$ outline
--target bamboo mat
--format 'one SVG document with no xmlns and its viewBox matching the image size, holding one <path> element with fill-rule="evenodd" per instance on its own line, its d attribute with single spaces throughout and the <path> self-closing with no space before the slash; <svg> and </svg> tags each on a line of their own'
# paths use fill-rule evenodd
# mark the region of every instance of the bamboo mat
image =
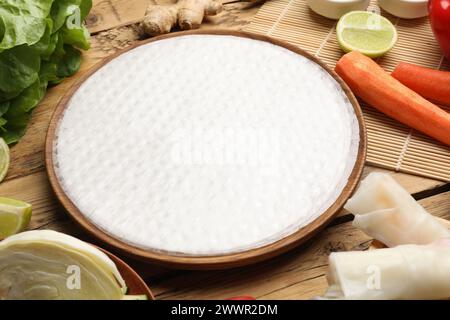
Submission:
<svg viewBox="0 0 450 320">
<path fill-rule="evenodd" d="M 368 144 L 367 163 L 393 170 L 429 177 L 450 182 L 450 148 L 445 146 L 422 134 L 389 118 L 366 104 L 360 101 L 366 123 L 368 134 Z M 318 57 L 332 68 L 343 54 L 337 43 L 335 29 L 337 22 L 320 16 L 311 11 L 308 7 L 305 0 L 269 0 L 262 7 L 249 25 L 245 27 L 244 31 L 267 35 L 297 45 Z M 412 20 L 400 19 L 386 13 L 382 12 L 397 28 L 399 35 L 399 41 L 393 50 L 385 56 L 376 60 L 388 71 L 392 71 L 400 60 L 432 68 L 444 70 L 450 70 L 450 64 L 443 56 L 435 40 L 427 18 L 416 19 Z M 376 1 L 372 0 L 369 10 L 380 10 L 376 5 Z"/>
</svg>

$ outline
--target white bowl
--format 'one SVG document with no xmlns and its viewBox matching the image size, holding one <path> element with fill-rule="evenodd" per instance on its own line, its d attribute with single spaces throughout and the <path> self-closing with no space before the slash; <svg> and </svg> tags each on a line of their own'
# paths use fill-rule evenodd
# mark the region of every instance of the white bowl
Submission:
<svg viewBox="0 0 450 320">
<path fill-rule="evenodd" d="M 402 18 L 411 19 L 423 17 L 428 15 L 428 0 L 378 0 L 379 6 L 389 13 L 398 17 Z"/>
<path fill-rule="evenodd" d="M 345 14 L 351 11 L 360 10 L 366 10 L 371 0 L 307 0 L 308 4 L 311 9 L 318 14 L 326 17 L 332 19 L 338 19 Z"/>
</svg>

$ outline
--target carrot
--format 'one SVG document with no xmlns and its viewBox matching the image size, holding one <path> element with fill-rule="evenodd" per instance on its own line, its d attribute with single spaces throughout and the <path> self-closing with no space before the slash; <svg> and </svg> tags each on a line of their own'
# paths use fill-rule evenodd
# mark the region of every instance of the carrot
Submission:
<svg viewBox="0 0 450 320">
<path fill-rule="evenodd" d="M 407 63 L 400 62 L 392 74 L 392 76 L 408 87 L 424 97 L 441 104 L 450 106 L 450 72 L 435 70 Z"/>
<path fill-rule="evenodd" d="M 450 146 L 450 114 L 422 97 L 402 84 L 387 73 L 376 63 L 371 59 L 356 51 L 354 51 L 343 56 L 337 63 L 335 70 L 349 86 L 355 94 L 380 111 L 393 118 L 444 143 Z"/>
</svg>

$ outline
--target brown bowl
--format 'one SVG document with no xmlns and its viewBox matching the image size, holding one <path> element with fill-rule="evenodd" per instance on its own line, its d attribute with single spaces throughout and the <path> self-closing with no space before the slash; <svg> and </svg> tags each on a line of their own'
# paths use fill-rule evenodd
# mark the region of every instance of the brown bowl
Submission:
<svg viewBox="0 0 450 320">
<path fill-rule="evenodd" d="M 45 155 L 47 171 L 51 185 L 58 199 L 74 220 L 85 230 L 97 239 L 113 247 L 125 255 L 141 260 L 166 266 L 184 269 L 222 269 L 247 265 L 265 260 L 290 250 L 309 239 L 325 227 L 342 208 L 345 203 L 355 190 L 361 176 L 365 161 L 367 141 L 366 130 L 361 109 L 357 100 L 350 89 L 340 77 L 324 63 L 314 56 L 294 45 L 265 36 L 234 31 L 206 30 L 195 30 L 168 34 L 142 41 L 119 52 L 102 61 L 84 74 L 79 79 L 60 101 L 52 117 L 47 134 Z M 56 130 L 65 109 L 72 96 L 89 77 L 106 64 L 120 55 L 144 44 L 165 39 L 194 34 L 229 35 L 268 42 L 285 48 L 309 59 L 318 64 L 330 74 L 340 85 L 353 106 L 359 125 L 360 142 L 356 162 L 347 183 L 342 192 L 334 203 L 313 222 L 293 233 L 275 242 L 256 248 L 241 252 L 221 255 L 206 255 L 196 256 L 170 252 L 163 252 L 155 250 L 146 250 L 131 245 L 105 232 L 88 220 L 67 195 L 61 186 L 55 171 L 53 157 Z"/>
<path fill-rule="evenodd" d="M 154 296 L 150 289 L 141 277 L 127 264 L 122 260 L 116 256 L 109 252 L 99 247 L 94 246 L 103 252 L 114 262 L 123 278 L 128 288 L 127 295 L 146 295 L 148 298 L 148 300 L 155 300 Z"/>
</svg>

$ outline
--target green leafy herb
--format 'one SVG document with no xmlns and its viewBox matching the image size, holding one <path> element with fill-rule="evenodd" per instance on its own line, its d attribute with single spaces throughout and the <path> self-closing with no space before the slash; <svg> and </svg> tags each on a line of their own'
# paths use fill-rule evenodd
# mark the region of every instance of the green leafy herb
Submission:
<svg viewBox="0 0 450 320">
<path fill-rule="evenodd" d="M 0 49 L 7 49 L 24 44 L 31 45 L 39 41 L 45 32 L 46 26 L 46 17 L 49 15 L 53 0 L 32 0 L 28 1 L 6 0 L 2 0 L 0 7 L 0 20 L 2 24 L 2 40 L 0 43 Z"/>
<path fill-rule="evenodd" d="M 92 6 L 92 0 L 0 0 L 0 135 L 9 144 L 17 142 L 24 134 L 32 111 L 44 96 L 48 85 L 56 85 L 79 70 L 81 62 L 81 54 L 78 49 L 89 49 L 89 33 L 83 23 Z"/>
<path fill-rule="evenodd" d="M 40 54 L 34 49 L 30 50 L 29 46 L 21 45 L 0 53 L 0 101 L 4 101 L 13 98 L 18 95 L 18 94 L 37 80 L 40 67 Z"/>
<path fill-rule="evenodd" d="M 60 60 L 57 66 L 57 75 L 59 78 L 63 78 L 71 76 L 79 70 L 81 62 L 81 52 L 73 47 L 69 45 L 64 45 L 64 54 Z"/>
</svg>

